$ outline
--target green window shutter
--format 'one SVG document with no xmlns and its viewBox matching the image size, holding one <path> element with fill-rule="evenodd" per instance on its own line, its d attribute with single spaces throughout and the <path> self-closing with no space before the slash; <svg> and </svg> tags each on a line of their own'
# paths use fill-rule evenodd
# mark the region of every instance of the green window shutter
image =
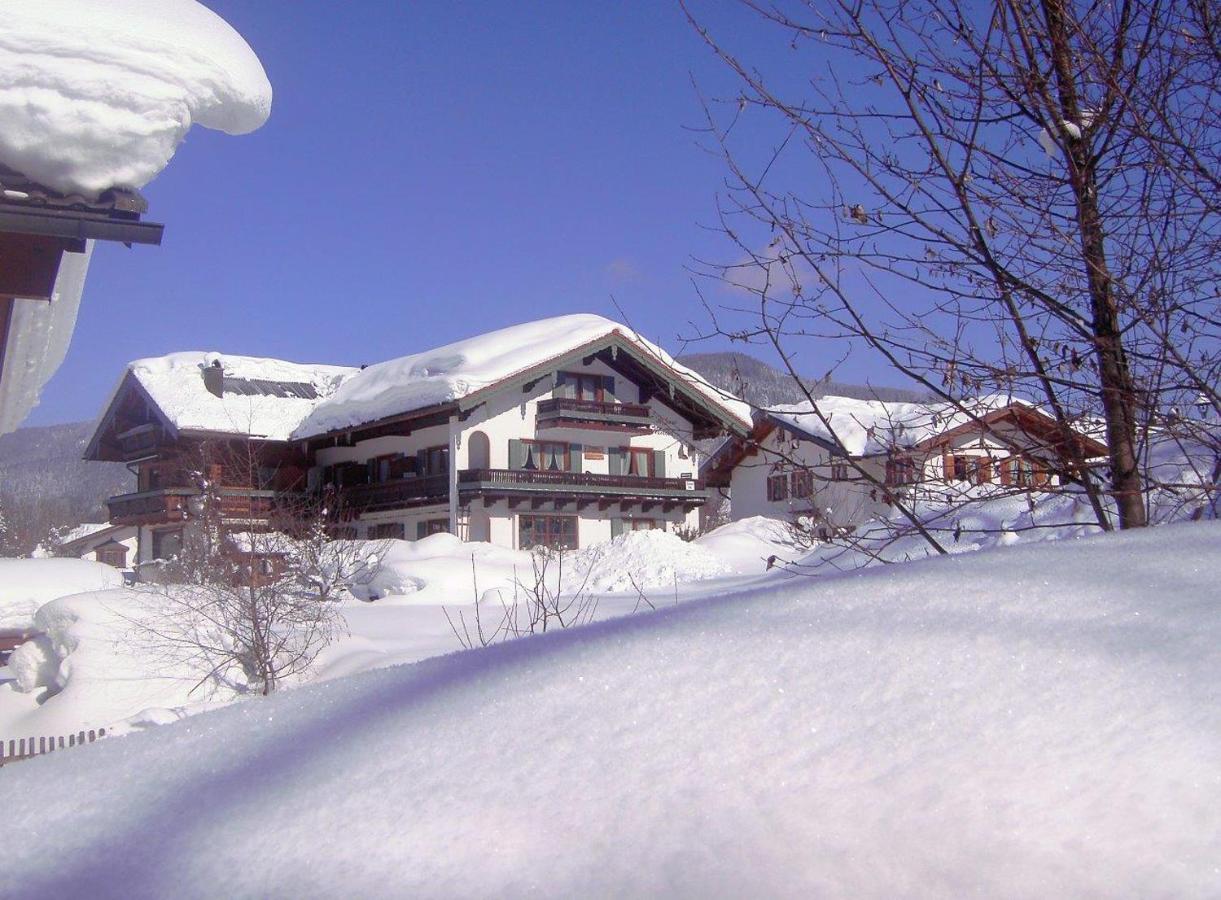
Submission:
<svg viewBox="0 0 1221 900">
<path fill-rule="evenodd" d="M 665 472 L 665 452 L 661 450 L 655 450 L 653 453 L 653 467 L 652 476 L 658 478 L 662 478 L 666 477 Z"/>
<path fill-rule="evenodd" d="M 607 452 L 608 464 L 608 473 L 611 475 L 623 475 L 626 473 L 625 456 L 624 451 L 620 448 L 614 447 L 610 447 Z"/>
<path fill-rule="evenodd" d="M 509 444 L 509 465 L 510 469 L 520 469 L 524 467 L 526 455 L 523 441 L 514 439 L 510 439 Z"/>
<path fill-rule="evenodd" d="M 603 389 L 608 402 L 615 400 L 615 380 L 613 376 L 603 376 Z"/>
<path fill-rule="evenodd" d="M 583 445 L 579 444 L 570 444 L 569 447 L 568 471 L 578 473 L 583 471 Z"/>
<path fill-rule="evenodd" d="M 612 539 L 617 537 L 624 533 L 625 529 L 625 523 L 623 519 L 619 518 L 610 519 L 611 531 L 611 535 Z"/>
<path fill-rule="evenodd" d="M 416 540 L 422 539 L 427 536 L 427 526 L 425 521 L 419 521 L 416 525 Z"/>
<path fill-rule="evenodd" d="M 572 374 L 567 372 L 556 372 L 554 397 L 572 399 L 575 395 L 574 378 Z"/>
<path fill-rule="evenodd" d="M 427 450 L 421 448 L 416 455 L 416 471 L 418 476 L 422 477 L 428 474 L 427 469 Z"/>
</svg>

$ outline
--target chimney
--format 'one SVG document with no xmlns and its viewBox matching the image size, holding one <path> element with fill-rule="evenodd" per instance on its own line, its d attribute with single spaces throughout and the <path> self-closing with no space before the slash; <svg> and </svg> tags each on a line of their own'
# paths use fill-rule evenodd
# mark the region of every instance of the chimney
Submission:
<svg viewBox="0 0 1221 900">
<path fill-rule="evenodd" d="M 212 394 L 219 398 L 223 396 L 224 378 L 224 370 L 220 359 L 214 359 L 210 365 L 203 367 L 202 372 L 205 388 Z"/>
</svg>

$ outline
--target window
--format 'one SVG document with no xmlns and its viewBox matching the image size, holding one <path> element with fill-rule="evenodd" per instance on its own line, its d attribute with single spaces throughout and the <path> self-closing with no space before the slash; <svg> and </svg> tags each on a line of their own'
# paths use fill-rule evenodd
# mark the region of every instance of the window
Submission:
<svg viewBox="0 0 1221 900">
<path fill-rule="evenodd" d="M 885 479 L 887 485 L 905 485 L 915 483 L 917 479 L 917 469 L 915 461 L 911 458 L 906 456 L 892 456 L 887 459 Z"/>
<path fill-rule="evenodd" d="M 654 473 L 652 464 L 653 456 L 652 451 L 646 448 L 626 448 L 627 475 L 649 477 Z"/>
<path fill-rule="evenodd" d="M 174 558 L 182 551 L 182 532 L 180 528 L 173 530 L 166 530 L 154 531 L 152 535 L 152 557 L 156 559 L 167 560 Z"/>
<path fill-rule="evenodd" d="M 947 479 L 955 481 L 966 481 L 970 480 L 972 464 L 972 458 L 967 456 L 958 455 L 948 456 Z"/>
<path fill-rule="evenodd" d="M 614 378 L 592 373 L 558 372 L 555 395 L 562 398 L 596 402 L 613 401 Z"/>
<path fill-rule="evenodd" d="M 832 481 L 848 481 L 852 477 L 848 463 L 843 461 L 833 461 L 830 466 L 831 473 L 830 476 Z"/>
<path fill-rule="evenodd" d="M 1016 457 L 1008 461 L 1011 467 L 1011 477 L 1014 484 L 1025 487 L 1034 486 L 1043 482 L 1041 466 L 1034 460 L 1026 457 Z"/>
<path fill-rule="evenodd" d="M 519 549 L 527 549 L 538 546 L 572 549 L 577 548 L 577 518 L 570 516 L 551 516 L 521 515 L 519 519 Z"/>
<path fill-rule="evenodd" d="M 798 470 L 791 473 L 791 494 L 792 498 L 806 499 L 813 496 L 813 473 L 808 470 Z"/>
<path fill-rule="evenodd" d="M 372 540 L 397 539 L 405 539 L 405 527 L 403 523 L 399 522 L 392 522 L 370 525 L 368 531 L 368 537 Z"/>
<path fill-rule="evenodd" d="M 418 522 L 416 528 L 416 539 L 418 540 L 439 533 L 447 533 L 449 530 L 449 522 L 447 518 L 435 518 Z"/>
<path fill-rule="evenodd" d="M 661 525 L 654 519 L 648 518 L 638 518 L 636 519 L 625 520 L 626 529 L 631 531 L 652 530 L 665 527 Z"/>
<path fill-rule="evenodd" d="M 442 445 L 428 448 L 420 451 L 421 475 L 430 476 L 447 474 L 449 470 L 449 446 Z"/>
<path fill-rule="evenodd" d="M 774 502 L 787 500 L 788 496 L 788 477 L 783 474 L 768 476 L 767 483 L 767 500 Z"/>
<path fill-rule="evenodd" d="M 522 441 L 525 457 L 522 468 L 528 470 L 551 471 L 568 471 L 568 461 L 569 447 L 568 443 L 536 441 Z"/>
</svg>

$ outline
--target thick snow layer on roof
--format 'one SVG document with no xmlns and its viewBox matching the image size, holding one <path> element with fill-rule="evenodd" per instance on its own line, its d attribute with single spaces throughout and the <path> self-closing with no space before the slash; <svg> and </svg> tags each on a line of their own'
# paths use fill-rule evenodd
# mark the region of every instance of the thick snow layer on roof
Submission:
<svg viewBox="0 0 1221 900">
<path fill-rule="evenodd" d="M 238 135 L 256 129 L 268 118 L 273 92 L 259 60 L 241 36 L 221 18 L 195 0 L 0 0 L 0 162 L 53 189 L 93 196 L 110 187 L 141 188 L 165 167 L 192 123 Z"/>
<path fill-rule="evenodd" d="M 574 314 L 525 323 L 371 366 L 345 382 L 328 401 L 322 402 L 298 431 L 296 437 L 306 437 L 356 425 L 458 399 L 590 343 L 617 333 L 640 349 L 643 354 L 674 370 L 697 392 L 749 428 L 750 418 L 748 406 L 714 387 L 697 374 L 675 362 L 669 354 L 621 324 L 594 314 Z"/>
<path fill-rule="evenodd" d="M 1217 853 L 1221 824 L 1221 634 L 1213 585 L 1219 524 L 1210 522 L 926 561 L 834 578 L 783 578 L 687 606 L 352 677 L 256 701 L 4 769 L 7 837 L 0 845 L 0 894 L 7 896 L 187 897 L 309 894 L 463 896 L 1216 896 L 1221 890 Z"/>
<path fill-rule="evenodd" d="M 310 384 L 321 399 L 329 396 L 341 380 L 357 370 L 348 367 L 298 364 L 280 360 L 188 351 L 160 357 L 137 360 L 129 364 L 128 369 L 177 430 L 240 434 L 275 440 L 286 440 L 317 403 L 317 399 L 244 394 L 226 390 L 220 398 L 208 391 L 204 383 L 203 368 L 220 360 L 226 378 Z"/>
<path fill-rule="evenodd" d="M 809 402 L 773 407 L 767 411 L 775 420 L 798 431 L 842 446 L 850 455 L 859 456 L 884 452 L 893 447 L 909 447 L 964 424 L 975 418 L 1012 404 L 1030 406 L 1026 400 L 998 394 L 960 401 L 972 415 L 949 403 L 884 402 L 833 396 L 820 397 L 817 401 L 822 418 L 814 413 Z"/>
</svg>

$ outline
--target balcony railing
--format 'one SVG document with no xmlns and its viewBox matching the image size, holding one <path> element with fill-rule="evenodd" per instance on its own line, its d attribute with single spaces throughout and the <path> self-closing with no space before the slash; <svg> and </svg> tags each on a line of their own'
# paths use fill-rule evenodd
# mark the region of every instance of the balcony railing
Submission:
<svg viewBox="0 0 1221 900">
<path fill-rule="evenodd" d="M 650 424 L 650 410 L 646 405 L 561 398 L 552 398 L 538 402 L 537 410 L 537 428 L 582 426 L 607 428 L 621 430 L 648 431 Z"/>
<path fill-rule="evenodd" d="M 107 500 L 111 523 L 124 525 L 157 524 L 185 521 L 191 513 L 191 503 L 201 493 L 193 488 L 166 488 L 111 497 Z M 259 490 L 224 488 L 219 493 L 220 513 L 225 519 L 267 518 L 281 505 L 293 499 L 298 495 Z"/>
<path fill-rule="evenodd" d="M 465 491 L 478 489 L 485 492 L 501 489 L 517 492 L 526 491 L 569 492 L 585 494 L 597 494 L 665 496 L 681 496 L 701 499 L 705 497 L 704 484 L 697 479 L 647 477 L 626 475 L 613 475 L 544 470 L 482 469 L 459 471 L 460 490 Z"/>
<path fill-rule="evenodd" d="M 359 511 L 373 511 L 425 505 L 446 501 L 448 497 L 448 475 L 433 475 L 422 477 L 407 478 L 386 482 L 347 486 L 339 490 L 339 502 L 342 510 Z"/>
</svg>

